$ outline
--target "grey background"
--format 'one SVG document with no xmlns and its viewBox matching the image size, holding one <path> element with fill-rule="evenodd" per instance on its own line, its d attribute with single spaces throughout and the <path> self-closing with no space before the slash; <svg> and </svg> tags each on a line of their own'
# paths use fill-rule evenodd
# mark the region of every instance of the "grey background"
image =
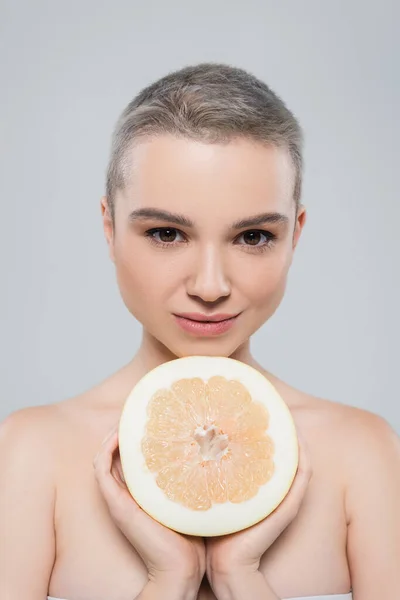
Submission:
<svg viewBox="0 0 400 600">
<path fill-rule="evenodd" d="M 23 406 L 53 402 L 84 391 L 130 360 L 138 345 L 141 329 L 121 302 L 102 232 L 99 206 L 112 128 L 121 110 L 142 87 L 171 70 L 199 61 L 221 61 L 247 68 L 270 84 L 300 119 L 306 133 L 306 168 L 303 200 L 309 211 L 308 221 L 290 275 L 286 296 L 278 312 L 254 338 L 254 354 L 267 368 L 296 387 L 321 396 L 371 410 L 383 416 L 400 432 L 400 399 L 398 391 L 399 289 L 398 201 L 399 141 L 400 70 L 399 11 L 395 1 L 311 0 L 275 2 L 249 0 L 245 2 L 123 1 L 0 1 L 1 92 L 0 96 L 1 292 L 1 395 L 0 418 Z"/>
</svg>

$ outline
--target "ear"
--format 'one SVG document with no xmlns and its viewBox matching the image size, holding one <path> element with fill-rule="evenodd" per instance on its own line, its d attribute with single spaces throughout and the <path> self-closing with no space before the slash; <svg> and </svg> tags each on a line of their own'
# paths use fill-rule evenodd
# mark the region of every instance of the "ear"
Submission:
<svg viewBox="0 0 400 600">
<path fill-rule="evenodd" d="M 108 202 L 107 197 L 103 196 L 101 199 L 101 211 L 103 223 L 103 228 L 106 239 L 109 249 L 109 255 L 113 263 L 115 261 L 114 248 L 114 227 Z"/>
<path fill-rule="evenodd" d="M 292 247 L 294 251 L 300 238 L 301 234 L 306 222 L 307 214 L 306 209 L 304 205 L 300 205 L 297 212 L 297 216 L 296 221 L 293 237 Z"/>
</svg>

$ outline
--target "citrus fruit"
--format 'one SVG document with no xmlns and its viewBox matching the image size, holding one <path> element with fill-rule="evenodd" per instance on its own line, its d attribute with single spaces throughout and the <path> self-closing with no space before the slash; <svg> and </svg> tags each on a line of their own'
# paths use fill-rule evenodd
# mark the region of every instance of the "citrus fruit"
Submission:
<svg viewBox="0 0 400 600">
<path fill-rule="evenodd" d="M 122 470 L 128 490 L 139 505 L 157 521 L 178 532 L 205 537 L 227 534 L 249 527 L 269 515 L 282 501 L 291 487 L 298 465 L 298 444 L 295 426 L 290 411 L 270 381 L 257 370 L 241 362 L 225 357 L 191 356 L 166 362 L 147 373 L 135 386 L 125 402 L 119 425 L 119 446 Z"/>
</svg>

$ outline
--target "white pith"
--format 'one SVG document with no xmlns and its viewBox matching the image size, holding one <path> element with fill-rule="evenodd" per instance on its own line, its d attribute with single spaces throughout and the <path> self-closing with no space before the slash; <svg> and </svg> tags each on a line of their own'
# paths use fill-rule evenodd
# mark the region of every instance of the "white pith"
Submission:
<svg viewBox="0 0 400 600">
<path fill-rule="evenodd" d="M 272 512 L 280 503 L 286 495 L 293 481 L 298 466 L 298 445 L 295 425 L 289 409 L 269 380 L 255 369 L 238 361 L 223 357 L 192 356 L 164 363 L 143 377 L 128 396 L 121 416 L 119 428 L 119 442 L 122 466 L 127 487 L 136 501 L 144 510 L 158 521 L 175 530 L 188 534 L 206 536 L 220 535 L 240 530 L 259 521 Z M 154 393 L 161 388 L 170 388 L 173 382 L 179 379 L 199 377 L 206 381 L 216 375 L 240 381 L 248 390 L 253 400 L 264 404 L 269 414 L 269 426 L 267 432 L 274 444 L 274 457 L 275 471 L 270 481 L 260 488 L 257 496 L 239 504 L 234 503 L 214 504 L 208 511 L 193 511 L 167 498 L 162 490 L 156 485 L 155 476 L 146 466 L 141 447 L 147 420 L 147 406 Z"/>
</svg>

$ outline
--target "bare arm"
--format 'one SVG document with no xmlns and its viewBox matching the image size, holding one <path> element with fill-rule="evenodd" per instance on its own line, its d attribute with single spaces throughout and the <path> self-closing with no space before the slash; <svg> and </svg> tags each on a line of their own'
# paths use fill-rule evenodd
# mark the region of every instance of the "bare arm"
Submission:
<svg viewBox="0 0 400 600">
<path fill-rule="evenodd" d="M 26 597 L 32 600 L 43 600 L 47 597 L 48 586 L 55 557 L 54 510 L 55 495 L 53 465 L 53 453 L 49 445 L 52 429 L 49 420 L 49 407 L 36 407 L 17 411 L 0 424 L 0 567 L 1 597 L 5 600 L 18 600 Z"/>
<path fill-rule="evenodd" d="M 359 413 L 357 421 L 354 425 L 351 445 L 348 449 L 349 463 L 346 509 L 349 521 L 348 534 L 348 552 L 354 600 L 391 600 L 400 596 L 400 439 L 383 418 L 367 413 Z"/>
</svg>

